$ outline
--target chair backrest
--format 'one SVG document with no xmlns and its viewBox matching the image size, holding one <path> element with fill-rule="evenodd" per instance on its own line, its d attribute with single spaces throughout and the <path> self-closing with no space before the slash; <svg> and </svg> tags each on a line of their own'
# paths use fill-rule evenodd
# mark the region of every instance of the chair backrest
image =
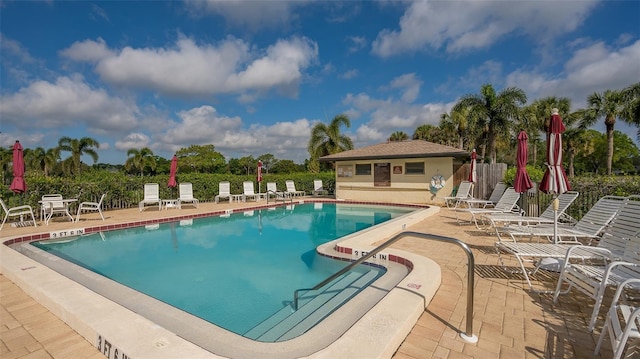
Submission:
<svg viewBox="0 0 640 359">
<path fill-rule="evenodd" d="M 568 208 L 575 200 L 578 196 L 580 192 L 572 191 L 567 191 L 567 192 L 560 194 L 557 198 L 559 202 L 559 207 L 557 212 L 559 216 L 565 212 Z M 540 213 L 539 217 L 547 219 L 554 220 L 555 216 L 553 205 L 553 200 L 541 215 Z"/>
<path fill-rule="evenodd" d="M 42 196 L 43 208 L 46 210 L 54 210 L 52 211 L 63 209 L 65 208 L 65 205 L 63 201 L 63 196 L 59 194 L 47 194 Z"/>
<path fill-rule="evenodd" d="M 192 183 L 187 182 L 185 183 L 180 183 L 179 186 L 179 198 L 183 200 L 189 200 L 193 199 L 193 194 Z"/>
<path fill-rule="evenodd" d="M 103 193 L 99 201 L 98 202 L 98 206 L 101 206 L 102 203 L 107 194 L 108 193 Z"/>
<path fill-rule="evenodd" d="M 586 214 L 578 221 L 574 227 L 577 230 L 595 236 L 599 235 L 611 221 L 626 200 L 626 197 L 616 196 L 604 196 L 598 200 Z"/>
<path fill-rule="evenodd" d="M 287 180 L 285 181 L 287 192 L 296 192 L 295 184 L 293 180 Z"/>
<path fill-rule="evenodd" d="M 0 205 L 1 205 L 4 212 L 7 213 L 9 212 L 9 210 L 3 200 L 0 197 Z"/>
<path fill-rule="evenodd" d="M 247 195 L 255 195 L 253 182 L 251 181 L 244 181 L 243 184 L 244 194 Z"/>
<path fill-rule="evenodd" d="M 274 182 L 267 182 L 267 192 L 272 192 L 276 193 L 278 192 L 276 183 Z"/>
<path fill-rule="evenodd" d="M 314 185 L 314 191 L 324 191 L 323 184 L 322 180 L 317 179 L 313 181 Z"/>
<path fill-rule="evenodd" d="M 507 187 L 507 185 L 503 182 L 498 182 L 495 186 L 488 200 L 489 201 L 493 203 L 497 203 L 499 201 Z"/>
<path fill-rule="evenodd" d="M 229 196 L 230 194 L 230 182 L 226 181 L 223 181 L 219 183 L 219 195 L 224 196 Z"/>
<path fill-rule="evenodd" d="M 156 183 L 146 183 L 144 186 L 144 200 L 159 200 L 159 185 Z"/>
<path fill-rule="evenodd" d="M 500 199 L 496 204 L 494 208 L 501 211 L 506 212 L 512 211 L 515 206 L 516 206 L 520 196 L 513 187 L 508 187 L 503 194 Z"/>
<path fill-rule="evenodd" d="M 598 245 L 612 251 L 616 256 L 628 261 L 632 261 L 635 263 L 640 263 L 640 195 L 634 195 L 627 198 L 622 204 L 611 221 L 609 226 L 604 229 L 603 234 Z"/>
<path fill-rule="evenodd" d="M 468 181 L 462 181 L 458 187 L 455 197 L 461 199 L 468 198 L 470 195 L 472 187 L 472 183 Z"/>
</svg>

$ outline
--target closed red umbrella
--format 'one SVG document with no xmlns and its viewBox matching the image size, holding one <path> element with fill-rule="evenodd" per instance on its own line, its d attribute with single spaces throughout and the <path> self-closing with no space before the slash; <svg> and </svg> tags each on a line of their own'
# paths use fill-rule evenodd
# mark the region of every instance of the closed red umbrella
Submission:
<svg viewBox="0 0 640 359">
<path fill-rule="evenodd" d="M 528 135 L 523 129 L 517 136 L 518 141 L 516 159 L 516 164 L 517 168 L 514 183 L 514 188 L 516 192 L 521 193 L 525 192 L 534 186 L 527 172 L 526 168 L 528 153 Z"/>
<path fill-rule="evenodd" d="M 169 179 L 168 184 L 167 186 L 171 188 L 175 188 L 177 185 L 176 179 L 177 165 L 178 160 L 176 155 L 174 155 L 171 162 L 170 171 L 170 175 Z"/>
<path fill-rule="evenodd" d="M 571 189 L 564 169 L 562 166 L 562 133 L 566 130 L 557 109 L 553 109 L 553 112 L 547 132 L 547 167 L 540 184 L 539 188 L 542 192 L 547 193 L 561 194 Z"/>
<path fill-rule="evenodd" d="M 468 181 L 472 183 L 476 183 L 477 181 L 477 173 L 476 166 L 477 154 L 475 149 L 474 149 L 471 155 L 470 171 L 469 174 Z"/>
<path fill-rule="evenodd" d="M 15 193 L 23 193 L 26 191 L 27 187 L 24 177 L 25 167 L 23 155 L 23 148 L 19 142 L 20 141 L 16 141 L 13 147 L 13 175 L 14 177 L 9 189 Z"/>
</svg>

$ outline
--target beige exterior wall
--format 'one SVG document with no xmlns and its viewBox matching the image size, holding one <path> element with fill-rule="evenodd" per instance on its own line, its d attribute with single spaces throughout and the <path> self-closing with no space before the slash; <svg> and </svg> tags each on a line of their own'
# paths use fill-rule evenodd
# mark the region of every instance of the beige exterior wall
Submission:
<svg viewBox="0 0 640 359">
<path fill-rule="evenodd" d="M 430 204 L 444 205 L 443 197 L 448 196 L 452 193 L 453 185 L 453 157 L 440 157 L 436 158 L 416 158 L 381 160 L 336 161 L 336 199 L 371 201 Z M 391 170 L 391 181 L 388 187 L 374 185 L 374 168 L 376 163 L 389 163 Z M 446 185 L 434 194 L 430 190 L 431 178 L 436 175 L 442 175 L 446 181 Z M 424 162 L 424 174 L 406 174 L 406 165 L 407 163 Z M 371 175 L 356 175 L 356 164 L 371 164 Z M 400 167 L 401 173 L 395 173 Z"/>
</svg>

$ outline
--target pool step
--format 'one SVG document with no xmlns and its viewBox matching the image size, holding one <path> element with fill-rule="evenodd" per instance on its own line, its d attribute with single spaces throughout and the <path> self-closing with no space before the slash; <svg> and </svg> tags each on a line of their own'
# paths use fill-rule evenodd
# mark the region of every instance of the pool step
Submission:
<svg viewBox="0 0 640 359">
<path fill-rule="evenodd" d="M 374 270 L 370 270 L 363 273 L 349 272 L 323 290 L 302 292 L 299 301 L 299 308 L 296 312 L 288 305 L 246 333 L 245 336 L 260 341 L 269 342 L 284 341 L 295 337 L 305 332 L 323 319 L 373 281 L 380 272 Z"/>
</svg>

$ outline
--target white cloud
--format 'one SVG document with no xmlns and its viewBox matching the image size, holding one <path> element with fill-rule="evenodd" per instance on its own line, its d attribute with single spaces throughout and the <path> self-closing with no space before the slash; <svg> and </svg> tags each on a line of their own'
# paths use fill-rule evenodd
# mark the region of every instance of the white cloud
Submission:
<svg viewBox="0 0 640 359">
<path fill-rule="evenodd" d="M 96 41 L 90 40 L 79 41 L 75 42 L 68 48 L 60 51 L 60 55 L 75 61 L 92 62 L 96 62 L 116 55 L 113 51 L 108 48 L 104 40 L 99 37 Z"/>
<path fill-rule="evenodd" d="M 185 3 L 191 14 L 195 16 L 201 16 L 204 14 L 217 14 L 223 16 L 230 25 L 240 28 L 249 29 L 253 31 L 262 28 L 272 28 L 286 26 L 294 19 L 293 8 L 304 4 L 304 2 L 278 1 L 253 1 L 231 0 L 192 0 Z"/>
<path fill-rule="evenodd" d="M 150 147 L 151 140 L 149 136 L 143 133 L 131 133 L 123 139 L 115 142 L 115 148 L 121 151 L 125 152 L 131 149 L 140 149 L 146 147 Z"/>
<path fill-rule="evenodd" d="M 520 1 L 507 4 L 503 1 L 418 1 L 411 3 L 400 20 L 399 30 L 383 29 L 373 43 L 373 53 L 383 57 L 387 57 L 427 49 L 438 50 L 442 47 L 446 47 L 447 52 L 453 53 L 473 49 L 486 48 L 509 34 L 525 33 L 538 42 L 545 42 L 559 35 L 573 30 L 579 26 L 594 7 L 598 0 L 556 2 L 542 1 Z"/>
</svg>

